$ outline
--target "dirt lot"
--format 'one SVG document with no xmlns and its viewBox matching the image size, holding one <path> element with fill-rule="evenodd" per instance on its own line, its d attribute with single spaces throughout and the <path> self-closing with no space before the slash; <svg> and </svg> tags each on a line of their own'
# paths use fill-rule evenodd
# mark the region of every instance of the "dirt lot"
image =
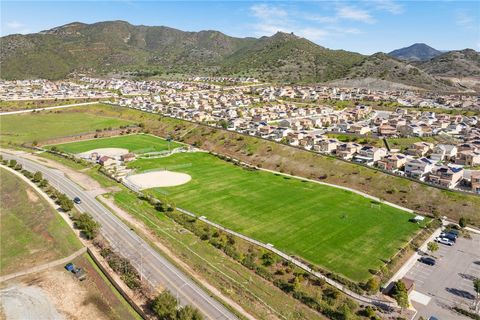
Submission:
<svg viewBox="0 0 480 320">
<path fill-rule="evenodd" d="M 81 282 L 76 279 L 73 274 L 66 271 L 62 266 L 40 273 L 15 279 L 3 284 L 0 290 L 0 294 L 3 312 L 7 319 L 93 319 L 97 320 L 116 319 L 135 319 L 126 307 L 117 297 L 85 257 L 79 257 L 73 262 L 85 269 L 87 273 L 87 279 Z"/>
</svg>

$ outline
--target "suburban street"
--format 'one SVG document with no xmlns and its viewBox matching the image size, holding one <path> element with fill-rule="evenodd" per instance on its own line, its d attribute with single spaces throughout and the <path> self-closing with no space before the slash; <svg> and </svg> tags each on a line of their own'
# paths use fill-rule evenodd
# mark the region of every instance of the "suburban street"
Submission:
<svg viewBox="0 0 480 320">
<path fill-rule="evenodd" d="M 154 287 L 163 287 L 168 289 L 177 297 L 181 304 L 190 304 L 200 310 L 207 319 L 234 319 L 238 318 L 202 289 L 188 277 L 163 257 L 99 202 L 95 198 L 65 176 L 61 171 L 49 168 L 38 163 L 13 155 L 2 152 L 4 159 L 13 159 L 22 164 L 23 168 L 32 172 L 40 171 L 50 184 L 71 198 L 79 197 L 83 202 L 76 206 L 80 211 L 90 213 L 101 225 L 101 233 L 119 253 L 128 258 L 145 279 Z"/>
</svg>

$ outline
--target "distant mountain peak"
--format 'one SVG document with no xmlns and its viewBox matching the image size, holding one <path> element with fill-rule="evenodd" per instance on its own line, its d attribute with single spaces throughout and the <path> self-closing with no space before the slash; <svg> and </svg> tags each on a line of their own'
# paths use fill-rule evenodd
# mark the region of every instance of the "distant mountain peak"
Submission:
<svg viewBox="0 0 480 320">
<path fill-rule="evenodd" d="M 393 57 L 403 60 L 412 61 L 426 61 L 431 59 L 442 54 L 442 52 L 431 47 L 424 43 L 416 43 L 411 46 L 395 50 L 387 54 Z"/>
</svg>

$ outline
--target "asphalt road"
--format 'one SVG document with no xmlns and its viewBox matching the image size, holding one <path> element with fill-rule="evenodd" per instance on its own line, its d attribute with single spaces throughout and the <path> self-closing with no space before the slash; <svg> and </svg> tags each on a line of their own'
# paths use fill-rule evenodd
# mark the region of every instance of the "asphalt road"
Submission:
<svg viewBox="0 0 480 320">
<path fill-rule="evenodd" d="M 32 172 L 40 171 L 50 184 L 73 199 L 76 195 L 82 200 L 81 204 L 75 206 L 82 212 L 88 212 L 97 221 L 101 224 L 101 233 L 121 255 L 130 259 L 132 264 L 142 273 L 144 279 L 156 288 L 160 286 L 170 290 L 179 300 L 182 305 L 189 304 L 199 309 L 202 314 L 208 319 L 237 319 L 237 317 L 192 281 L 188 276 L 184 274 L 152 248 L 92 196 L 65 176 L 61 171 L 49 168 L 38 163 L 13 155 L 2 153 L 4 159 L 13 159 L 22 164 L 23 168 Z"/>
</svg>

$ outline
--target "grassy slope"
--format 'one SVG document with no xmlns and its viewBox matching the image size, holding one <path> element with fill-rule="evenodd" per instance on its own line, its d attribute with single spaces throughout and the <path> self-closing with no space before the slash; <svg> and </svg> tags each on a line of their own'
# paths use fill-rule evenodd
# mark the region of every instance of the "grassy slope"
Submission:
<svg viewBox="0 0 480 320">
<path fill-rule="evenodd" d="M 24 182 L 6 170 L 1 169 L 1 195 L 0 210 L 1 214 L 0 237 L 1 256 L 0 261 L 0 274 L 6 274 L 28 268 L 33 264 L 40 264 L 67 256 L 81 247 L 80 243 L 66 223 L 45 200 Z M 28 195 L 27 190 L 32 195 Z"/>
<path fill-rule="evenodd" d="M 166 140 L 156 137 L 148 135 L 132 135 L 108 138 L 105 138 L 62 144 L 56 146 L 63 151 L 69 153 L 80 153 L 99 148 L 122 148 L 127 149 L 131 152 L 138 154 L 149 152 L 155 152 L 168 150 L 168 143 Z M 179 143 L 172 142 L 170 148 L 175 148 L 181 146 Z"/>
<path fill-rule="evenodd" d="M 127 121 L 112 118 L 73 112 L 70 110 L 68 111 L 42 112 L 40 113 L 28 113 L 16 115 L 0 116 L 0 137 L 3 142 L 11 141 L 16 143 L 38 141 L 46 140 L 52 138 L 59 137 L 93 131 L 110 127 L 118 127 L 122 125 L 132 124 Z"/>
<path fill-rule="evenodd" d="M 372 208 L 370 200 L 349 192 L 326 186 L 258 171 L 248 171 L 204 153 L 177 154 L 166 158 L 150 160 L 138 160 L 131 165 L 143 170 L 161 167 L 175 167 L 185 164 L 192 164 L 178 170 L 190 174 L 194 180 L 184 185 L 170 188 L 158 188 L 151 191 L 160 197 L 166 194 L 181 207 L 264 242 L 273 244 L 278 248 L 300 256 L 312 262 L 344 275 L 356 281 L 366 280 L 369 275 L 368 269 L 378 269 L 384 259 L 390 258 L 418 227 L 408 222 L 411 215 L 397 209 L 383 205 L 378 209 Z"/>
</svg>

